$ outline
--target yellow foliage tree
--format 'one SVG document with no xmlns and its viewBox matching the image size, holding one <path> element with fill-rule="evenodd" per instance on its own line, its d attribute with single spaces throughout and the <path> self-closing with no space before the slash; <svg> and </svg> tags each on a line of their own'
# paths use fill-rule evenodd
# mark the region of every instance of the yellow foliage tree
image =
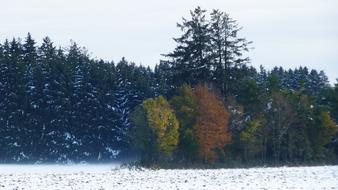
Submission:
<svg viewBox="0 0 338 190">
<path fill-rule="evenodd" d="M 175 115 L 174 110 L 170 106 L 169 102 L 162 96 L 152 99 L 148 99 L 143 102 L 143 107 L 145 108 L 146 112 L 147 121 L 149 126 L 152 130 L 155 135 L 159 149 L 159 151 L 163 153 L 168 156 L 171 156 L 177 145 L 179 141 L 179 123 Z"/>
<path fill-rule="evenodd" d="M 224 146 L 231 142 L 231 136 L 228 125 L 229 118 L 229 114 L 226 109 L 223 103 L 216 95 L 214 91 L 209 89 L 207 85 L 198 85 L 195 89 L 195 93 L 198 100 L 197 123 L 192 127 L 195 131 L 198 141 L 200 149 L 199 150 L 199 155 L 201 159 L 205 162 L 210 163 L 217 161 L 225 156 L 224 153 Z"/>
</svg>

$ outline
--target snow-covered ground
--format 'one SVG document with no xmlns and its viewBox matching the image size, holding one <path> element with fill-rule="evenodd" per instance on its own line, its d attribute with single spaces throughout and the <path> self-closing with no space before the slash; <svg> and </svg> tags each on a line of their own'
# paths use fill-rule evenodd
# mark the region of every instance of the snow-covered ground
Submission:
<svg viewBox="0 0 338 190">
<path fill-rule="evenodd" d="M 270 168 L 234 169 L 200 170 L 148 170 L 144 169 L 138 170 L 122 169 L 115 165 L 80 165 L 68 166 L 46 165 L 39 166 L 33 165 L 0 165 L 0 190 L 26 189 L 37 190 L 41 189 L 56 190 L 65 190 L 110 189 L 114 190 L 119 189 L 129 189 L 133 190 L 142 189 L 210 189 L 214 190 L 219 189 L 300 189 L 306 190 L 315 189 L 338 189 L 338 166 L 308 167 L 292 167 Z"/>
</svg>

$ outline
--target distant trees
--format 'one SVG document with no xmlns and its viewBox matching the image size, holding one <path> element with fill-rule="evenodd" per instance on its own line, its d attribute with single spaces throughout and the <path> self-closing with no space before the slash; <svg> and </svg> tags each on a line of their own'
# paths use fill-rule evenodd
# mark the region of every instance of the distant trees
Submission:
<svg viewBox="0 0 338 190">
<path fill-rule="evenodd" d="M 247 117 L 243 129 L 240 129 L 239 140 L 241 145 L 236 145 L 243 148 L 242 159 L 247 162 L 248 160 L 260 162 L 271 162 L 277 164 L 283 162 L 302 162 L 317 161 L 332 157 L 332 149 L 329 147 L 337 132 L 337 125 L 330 116 L 329 112 L 315 102 L 313 98 L 299 92 L 293 92 L 275 89 L 270 95 L 266 94 L 267 100 L 261 111 L 256 110 L 262 114 L 249 114 L 253 117 Z"/>
<path fill-rule="evenodd" d="M 321 94 L 322 97 L 320 101 L 323 104 L 328 107 L 329 111 L 330 111 L 332 116 L 335 120 L 337 123 L 338 121 L 338 78 L 337 80 L 337 84 L 336 82 L 335 87 L 331 88 L 323 89 L 326 90 L 322 93 Z"/>
<path fill-rule="evenodd" d="M 48 37 L 44 38 L 41 45 L 37 46 L 30 34 L 22 41 L 15 39 L 0 44 L 0 137 L 0 162 L 42 162 L 46 161 L 67 162 L 87 160 L 101 161 L 100 160 L 114 159 L 121 150 L 129 151 L 130 139 L 127 135 L 131 127 L 129 121 L 129 114 L 134 107 L 148 97 L 152 97 L 154 93 L 152 89 L 158 81 L 152 79 L 153 72 L 147 68 L 135 66 L 124 59 L 117 64 L 91 59 L 83 48 L 74 43 L 66 50 L 62 48 L 56 48 Z"/>
<path fill-rule="evenodd" d="M 59 162 L 98 161 L 114 159 L 118 155 L 138 150 L 142 162 L 147 164 L 169 162 L 189 164 L 194 163 L 255 164 L 278 164 L 320 162 L 333 162 L 338 160 L 338 84 L 332 87 L 323 71 L 310 70 L 306 67 L 291 69 L 276 67 L 268 72 L 262 65 L 259 70 L 247 65 L 249 58 L 245 55 L 252 43 L 238 36 L 242 28 L 226 13 L 214 9 L 208 16 L 207 11 L 199 7 L 190 12 L 191 17 L 182 21 L 178 26 L 183 34 L 175 40 L 177 47 L 166 56 L 169 60 L 163 60 L 153 69 L 136 65 L 123 58 L 117 63 L 94 59 L 88 55 L 86 50 L 73 43 L 67 48 L 56 47 L 47 36 L 39 47 L 29 33 L 23 41 L 17 39 L 5 40 L 0 46 L 0 162 L 41 162 L 54 161 Z"/>
</svg>

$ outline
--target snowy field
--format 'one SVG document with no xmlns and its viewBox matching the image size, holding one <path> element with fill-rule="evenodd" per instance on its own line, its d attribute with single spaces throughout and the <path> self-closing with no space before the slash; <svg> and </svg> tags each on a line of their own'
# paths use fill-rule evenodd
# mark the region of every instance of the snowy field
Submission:
<svg viewBox="0 0 338 190">
<path fill-rule="evenodd" d="M 3 190 L 23 189 L 34 190 L 44 189 L 49 190 L 83 190 L 96 189 L 100 190 L 107 189 L 128 189 L 132 190 L 143 189 L 208 189 L 215 190 L 220 189 L 224 190 L 235 189 L 302 189 L 306 190 L 315 189 L 338 189 L 338 166 L 308 167 L 297 167 L 234 169 L 200 170 L 137 170 L 121 169 L 116 165 L 83 165 L 65 166 L 47 165 L 43 166 L 11 165 L 0 165 L 0 189 Z"/>
</svg>

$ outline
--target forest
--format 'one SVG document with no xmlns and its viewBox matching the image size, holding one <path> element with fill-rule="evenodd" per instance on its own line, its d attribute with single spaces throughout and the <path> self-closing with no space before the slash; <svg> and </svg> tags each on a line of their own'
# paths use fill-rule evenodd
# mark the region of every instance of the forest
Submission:
<svg viewBox="0 0 338 190">
<path fill-rule="evenodd" d="M 172 51 L 163 55 L 163 59 L 153 68 L 138 65 L 124 58 L 117 62 L 91 58 L 87 49 L 73 42 L 67 47 L 56 47 L 49 37 L 45 37 L 39 46 L 29 32 L 23 40 L 19 38 L 5 39 L 0 44 L 0 163 L 51 163 L 104 162 L 135 155 L 142 165 L 160 165 L 164 163 L 199 164 L 222 164 L 236 166 L 250 164 L 261 165 L 338 163 L 338 81 L 332 86 L 324 72 L 302 66 L 292 69 L 277 67 L 267 71 L 263 66 L 256 68 L 250 65 L 250 58 L 246 56 L 255 44 L 240 36 L 241 26 L 226 13 L 218 10 L 207 11 L 199 7 L 191 11 L 189 18 L 183 18 L 177 26 L 182 35 L 174 39 L 177 46 Z"/>
</svg>

